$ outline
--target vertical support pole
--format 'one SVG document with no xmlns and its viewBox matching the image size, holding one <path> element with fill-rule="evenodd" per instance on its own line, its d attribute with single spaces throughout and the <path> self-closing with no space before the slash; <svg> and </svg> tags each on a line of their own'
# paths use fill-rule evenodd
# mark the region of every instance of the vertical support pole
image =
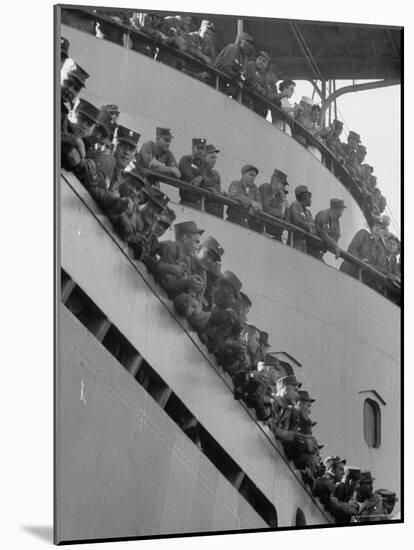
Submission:
<svg viewBox="0 0 414 550">
<path fill-rule="evenodd" d="M 326 100 L 326 81 L 321 81 L 322 95 L 323 100 L 322 103 L 324 104 Z M 325 111 L 322 122 L 321 123 L 324 128 L 326 127 L 326 113 Z"/>
<path fill-rule="evenodd" d="M 201 211 L 204 212 L 205 212 L 205 196 L 203 195 L 201 195 L 201 205 L 200 203 Z"/>
<path fill-rule="evenodd" d="M 237 22 L 237 36 L 243 32 L 244 28 L 244 23 L 243 19 L 238 19 Z"/>
</svg>

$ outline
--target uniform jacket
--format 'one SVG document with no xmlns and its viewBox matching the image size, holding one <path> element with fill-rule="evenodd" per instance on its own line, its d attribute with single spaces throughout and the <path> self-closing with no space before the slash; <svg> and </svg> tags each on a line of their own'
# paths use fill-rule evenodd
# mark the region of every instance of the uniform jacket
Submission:
<svg viewBox="0 0 414 550">
<path fill-rule="evenodd" d="M 285 197 L 283 184 L 279 183 L 276 191 L 274 191 L 270 183 L 265 183 L 259 186 L 259 191 L 261 199 L 261 203 L 263 207 L 263 211 L 277 217 L 283 217 L 284 209 L 284 205 Z"/>
<path fill-rule="evenodd" d="M 368 263 L 382 271 L 386 271 L 387 263 L 386 254 L 384 246 L 380 240 L 375 240 L 369 232 L 364 229 L 361 229 L 356 233 L 348 247 L 348 252 L 354 256 L 362 260 L 368 260 Z M 340 270 L 354 277 L 358 277 L 358 267 L 345 260 L 341 265 Z"/>
<path fill-rule="evenodd" d="M 249 213 L 249 208 L 253 201 L 258 202 L 263 209 L 263 205 L 261 195 L 256 185 L 246 186 L 241 180 L 235 180 L 230 184 L 228 192 L 231 197 L 239 202 L 240 207 L 228 206 L 227 213 L 229 217 L 241 220 L 247 220 Z"/>
<path fill-rule="evenodd" d="M 334 241 L 338 242 L 340 235 L 340 224 L 339 220 L 334 220 L 330 214 L 329 209 L 320 211 L 316 216 L 315 221 L 316 229 L 319 236 L 324 240 L 326 234 L 331 237 Z"/>
<path fill-rule="evenodd" d="M 240 49 L 237 44 L 229 44 L 219 53 L 215 61 L 214 66 L 218 69 L 230 76 L 235 78 L 239 76 L 241 72 L 245 73 L 249 59 Z"/>
<path fill-rule="evenodd" d="M 179 169 L 181 173 L 181 179 L 186 182 L 190 183 L 197 177 L 203 175 L 204 165 L 205 164 L 203 159 L 195 158 L 191 155 L 186 155 L 181 158 L 179 162 Z M 180 189 L 180 197 L 182 201 L 200 204 L 200 195 L 189 191 Z"/>
<path fill-rule="evenodd" d="M 155 159 L 162 163 L 166 166 L 171 167 L 177 167 L 177 163 L 173 154 L 170 150 L 165 151 L 154 142 L 152 141 L 148 141 L 143 144 L 140 151 L 136 156 L 136 160 L 138 164 L 145 168 L 150 168 L 150 163 L 152 159 Z"/>
</svg>

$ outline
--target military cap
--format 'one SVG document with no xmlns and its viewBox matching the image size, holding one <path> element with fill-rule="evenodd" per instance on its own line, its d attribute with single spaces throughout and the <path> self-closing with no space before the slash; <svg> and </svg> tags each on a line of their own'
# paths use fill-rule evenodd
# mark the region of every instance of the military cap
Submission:
<svg viewBox="0 0 414 550">
<path fill-rule="evenodd" d="M 102 106 L 111 114 L 115 114 L 119 115 L 120 114 L 119 107 L 115 104 L 109 104 Z"/>
<path fill-rule="evenodd" d="M 156 136 L 157 138 L 162 137 L 166 137 L 171 139 L 173 138 L 173 134 L 172 136 L 170 129 L 163 128 L 157 127 L 156 130 Z"/>
<path fill-rule="evenodd" d="M 240 292 L 240 296 L 242 303 L 250 307 L 252 306 L 252 303 L 249 297 L 244 292 Z"/>
<path fill-rule="evenodd" d="M 208 249 L 216 254 L 218 258 L 218 260 L 220 260 L 224 253 L 224 249 L 223 248 L 214 237 L 208 236 L 203 242 L 200 247 L 208 248 Z"/>
<path fill-rule="evenodd" d="M 312 195 L 312 193 L 311 193 L 306 185 L 300 185 L 295 188 L 295 196 L 297 196 L 301 194 L 306 192 L 307 193 L 310 195 Z"/>
<path fill-rule="evenodd" d="M 69 54 L 69 50 L 70 44 L 69 40 L 63 37 L 61 37 L 60 40 L 61 52 L 61 56 L 65 58 L 68 58 Z"/>
<path fill-rule="evenodd" d="M 211 21 L 207 20 L 202 20 L 200 27 L 201 28 L 205 28 L 209 29 L 213 31 L 215 30 L 215 26 L 214 25 Z"/>
<path fill-rule="evenodd" d="M 166 207 L 163 211 L 157 218 L 158 220 L 167 224 L 168 224 L 169 227 L 176 218 L 176 215 L 174 211 L 170 208 Z"/>
<path fill-rule="evenodd" d="M 259 172 L 259 170 L 254 166 L 249 164 L 242 166 L 241 173 L 243 174 L 251 170 L 253 170 L 256 172 L 256 176 Z"/>
<path fill-rule="evenodd" d="M 102 107 L 99 112 L 99 114 L 97 118 L 97 125 L 104 129 L 107 135 L 107 136 L 112 138 L 113 128 L 111 116 L 109 112 L 107 111 L 106 107 Z"/>
<path fill-rule="evenodd" d="M 362 167 L 366 167 L 370 170 L 371 174 L 372 174 L 374 170 L 372 166 L 368 164 L 365 163 L 360 166 Z"/>
<path fill-rule="evenodd" d="M 193 147 L 197 147 L 201 146 L 205 147 L 206 143 L 206 139 L 202 138 L 193 138 L 192 141 L 192 145 Z"/>
<path fill-rule="evenodd" d="M 348 139 L 353 139 L 359 142 L 360 144 L 361 139 L 359 134 L 351 130 L 348 135 Z"/>
<path fill-rule="evenodd" d="M 374 478 L 373 478 L 370 471 L 361 471 L 360 478 L 360 482 L 372 482 L 376 479 Z"/>
<path fill-rule="evenodd" d="M 210 144 L 208 144 L 207 146 L 206 144 L 205 152 L 206 154 L 215 153 L 219 153 L 220 151 L 214 145 Z"/>
<path fill-rule="evenodd" d="M 351 466 L 347 466 L 345 469 L 345 474 L 351 474 L 356 475 L 356 473 L 359 477 L 361 471 L 360 468 Z"/>
<path fill-rule="evenodd" d="M 330 208 L 334 209 L 347 208 L 344 204 L 344 201 L 341 199 L 331 199 L 330 202 Z"/>
<path fill-rule="evenodd" d="M 277 382 L 277 387 L 280 388 L 284 387 L 288 385 L 292 385 L 298 387 L 299 389 L 302 385 L 302 383 L 298 382 L 295 376 L 293 375 L 290 375 L 279 378 Z"/>
<path fill-rule="evenodd" d="M 89 78 L 89 74 L 78 64 L 70 58 L 68 58 L 63 65 L 61 70 L 61 74 L 63 79 L 69 78 L 73 78 L 79 83 L 81 87 L 85 87 L 85 81 Z"/>
<path fill-rule="evenodd" d="M 78 98 L 74 111 L 81 113 L 83 115 L 95 124 L 97 123 L 99 114 L 100 113 L 99 109 L 89 102 L 82 98 Z"/>
<path fill-rule="evenodd" d="M 237 37 L 237 39 L 238 41 L 243 40 L 253 43 L 254 41 L 253 37 L 248 33 L 243 31 L 242 33 L 241 31 Z"/>
<path fill-rule="evenodd" d="M 205 232 L 204 231 L 204 230 L 198 228 L 195 221 L 190 221 L 186 222 L 181 222 L 174 225 L 174 229 L 176 237 L 186 233 L 199 233 L 200 235 Z"/>
<path fill-rule="evenodd" d="M 333 124 L 334 127 L 341 128 L 342 130 L 343 126 L 343 122 L 337 119 L 334 119 Z"/>
<path fill-rule="evenodd" d="M 326 457 L 323 462 L 324 465 L 326 469 L 328 469 L 339 464 L 346 464 L 346 459 L 344 459 L 336 455 L 332 455 L 327 457 Z"/>
<path fill-rule="evenodd" d="M 277 177 L 278 180 L 284 185 L 289 185 L 288 181 L 287 180 L 287 175 L 283 172 L 277 169 L 274 169 L 272 176 L 273 177 Z"/>
<path fill-rule="evenodd" d="M 221 275 L 220 282 L 221 283 L 226 283 L 230 285 L 236 292 L 237 297 L 240 299 L 240 292 L 242 287 L 242 283 L 241 282 L 233 272 L 229 270 L 227 270 Z"/>
<path fill-rule="evenodd" d="M 313 101 L 310 97 L 304 96 L 302 96 L 301 101 L 302 102 L 312 106 L 313 105 Z"/>
<path fill-rule="evenodd" d="M 120 125 L 118 125 L 115 131 L 114 139 L 118 141 L 127 143 L 135 147 L 137 146 L 140 136 L 141 135 L 130 129 Z"/>
<path fill-rule="evenodd" d="M 125 169 L 123 173 L 125 175 L 129 175 L 143 183 L 146 184 L 146 178 L 145 174 L 143 170 L 139 165 L 131 164 L 125 168 Z"/>
<path fill-rule="evenodd" d="M 379 494 L 384 500 L 388 500 L 397 502 L 398 500 L 397 495 L 396 497 L 396 492 L 381 488 L 375 491 L 375 493 Z"/>
<path fill-rule="evenodd" d="M 147 197 L 149 201 L 157 205 L 163 210 L 165 209 L 169 201 L 169 197 L 155 187 L 149 188 L 143 188 L 142 190 L 143 194 Z"/>
<path fill-rule="evenodd" d="M 269 333 L 268 333 L 265 331 L 260 331 L 260 344 L 269 347 L 271 347 L 271 345 L 269 342 Z"/>
<path fill-rule="evenodd" d="M 298 392 L 299 396 L 299 400 L 302 401 L 315 402 L 315 399 L 311 398 L 310 397 L 308 391 L 304 390 L 301 390 Z"/>
<path fill-rule="evenodd" d="M 263 50 L 258 53 L 256 57 L 262 56 L 263 57 L 269 61 L 270 61 L 270 57 L 269 53 Z"/>
</svg>

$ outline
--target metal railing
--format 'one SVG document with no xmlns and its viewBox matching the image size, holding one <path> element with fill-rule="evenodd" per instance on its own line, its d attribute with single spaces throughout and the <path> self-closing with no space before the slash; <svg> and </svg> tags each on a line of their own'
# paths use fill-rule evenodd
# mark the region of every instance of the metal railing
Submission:
<svg viewBox="0 0 414 550">
<path fill-rule="evenodd" d="M 212 66 L 206 64 L 192 55 L 158 41 L 146 34 L 135 29 L 131 26 L 118 23 L 107 16 L 100 14 L 95 9 L 83 8 L 74 8 L 66 9 L 62 7 L 62 11 L 74 13 L 94 23 L 102 23 L 107 31 L 105 38 L 118 44 L 126 46 L 132 43 L 131 49 L 134 50 L 134 44 L 140 44 L 148 47 L 148 52 L 156 52 L 157 57 L 161 53 L 167 54 L 176 68 L 180 68 L 179 62 L 188 68 L 192 67 L 209 76 L 204 84 L 214 86 L 217 91 L 225 90 L 227 85 L 238 91 L 235 100 L 241 103 L 245 103 L 247 99 L 271 111 L 273 116 L 287 124 L 291 129 L 293 137 L 301 137 L 299 143 L 306 148 L 310 146 L 317 149 L 321 155 L 321 162 L 344 186 L 348 190 L 355 200 L 365 216 L 370 227 L 374 221 L 361 189 L 341 162 L 335 156 L 332 151 L 284 110 L 250 88 L 248 84 L 243 84 L 242 80 L 237 80 Z"/>
<path fill-rule="evenodd" d="M 329 248 L 322 239 L 315 235 L 307 232 L 299 227 L 265 212 L 261 212 L 248 216 L 255 221 L 262 222 L 263 230 L 260 232 L 265 235 L 268 228 L 288 231 L 289 236 L 286 244 L 294 248 L 294 237 L 299 238 L 305 242 L 305 248 L 308 244 L 315 250 L 335 252 L 335 250 Z M 353 265 L 357 268 L 358 279 L 363 282 L 368 277 L 377 284 L 377 290 L 397 303 L 399 303 L 401 292 L 401 288 L 399 284 L 391 278 L 374 267 L 345 251 L 340 251 L 340 257 Z M 227 195 L 220 193 L 214 193 L 206 189 L 201 188 L 173 177 L 162 174 L 155 171 L 147 170 L 146 174 L 151 183 L 161 182 L 184 191 L 191 191 L 192 194 L 196 194 L 200 197 L 199 210 L 205 212 L 205 203 L 207 199 L 223 206 L 223 215 L 222 219 L 224 219 L 224 206 L 231 206 L 240 208 L 240 203 Z"/>
</svg>

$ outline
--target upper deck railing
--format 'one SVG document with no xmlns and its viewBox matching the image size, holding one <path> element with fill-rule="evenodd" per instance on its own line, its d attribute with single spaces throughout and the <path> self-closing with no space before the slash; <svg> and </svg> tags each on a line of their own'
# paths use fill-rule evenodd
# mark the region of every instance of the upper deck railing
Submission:
<svg viewBox="0 0 414 550">
<path fill-rule="evenodd" d="M 307 149 L 311 147 L 319 151 L 322 164 L 340 181 L 353 197 L 367 219 L 369 226 L 373 224 L 373 217 L 367 206 L 363 193 L 343 164 L 339 162 L 331 150 L 286 112 L 278 106 L 251 89 L 249 85 L 233 78 L 219 70 L 176 48 L 166 45 L 127 25 L 118 23 L 109 17 L 98 13 L 95 9 L 85 8 L 71 8 L 70 12 L 75 13 L 92 24 L 98 23 L 103 24 L 106 32 L 105 39 L 127 47 L 131 44 L 131 51 L 136 44 L 147 46 L 149 52 L 154 51 L 167 54 L 175 61 L 185 63 L 187 68 L 195 68 L 208 75 L 205 84 L 212 86 L 218 91 L 225 90 L 227 85 L 238 91 L 235 98 L 240 104 L 248 100 L 253 101 L 272 111 L 272 117 L 282 121 L 284 128 L 289 127 L 294 138 L 299 138 L 298 142 Z"/>
</svg>

